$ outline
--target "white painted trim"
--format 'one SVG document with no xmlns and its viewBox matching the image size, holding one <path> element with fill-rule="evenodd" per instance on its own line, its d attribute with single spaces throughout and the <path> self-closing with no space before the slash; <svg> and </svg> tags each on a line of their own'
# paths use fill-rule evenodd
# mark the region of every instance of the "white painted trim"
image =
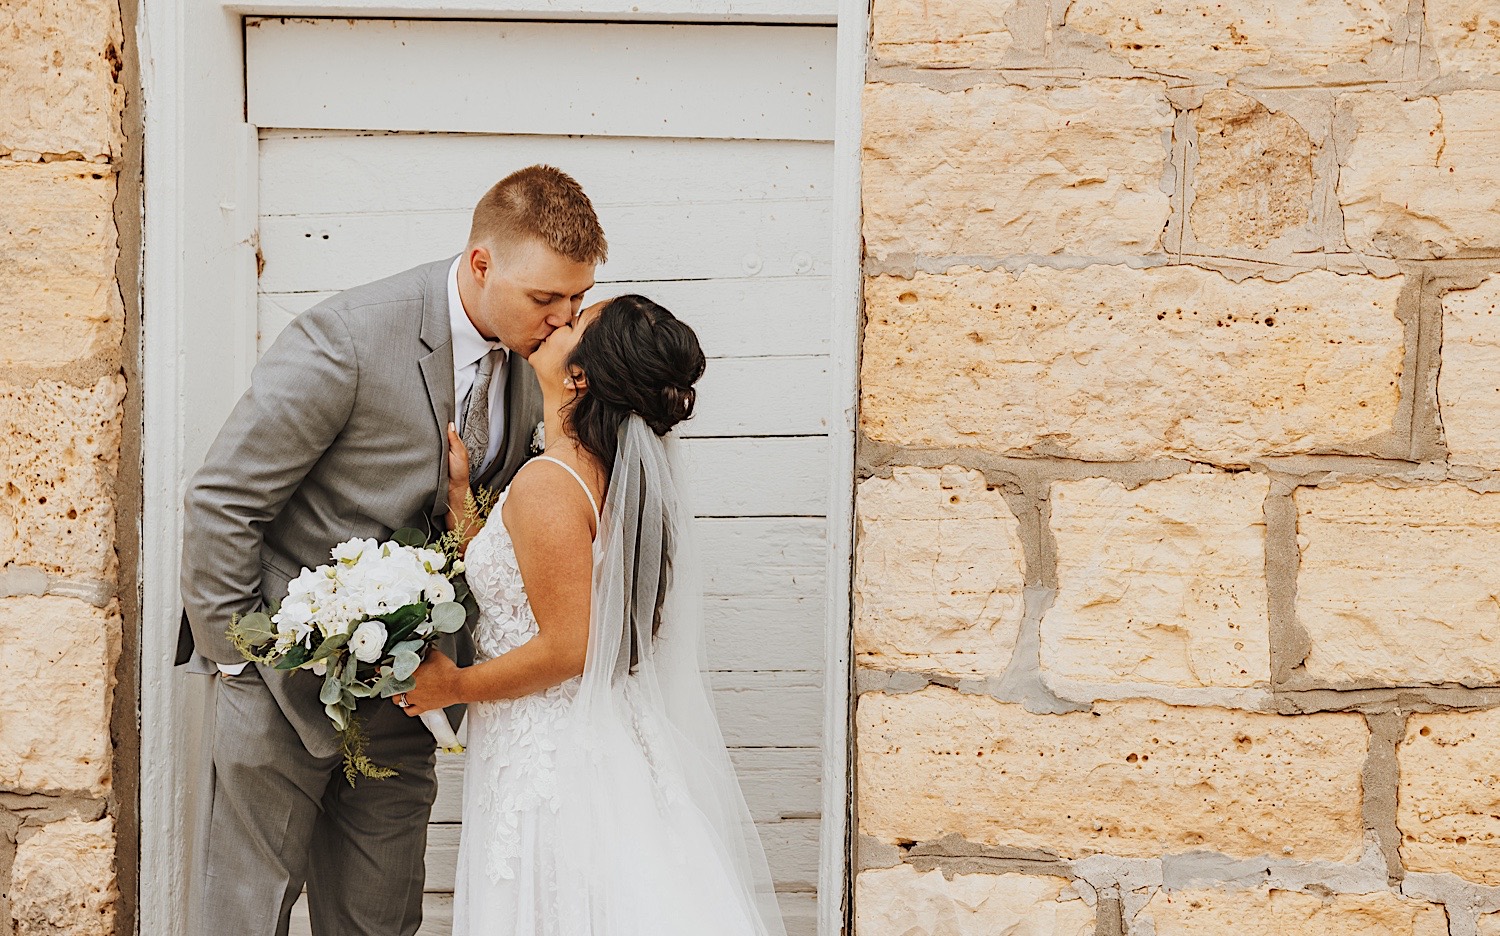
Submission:
<svg viewBox="0 0 1500 936">
<path fill-rule="evenodd" d="M 697 22 L 791 24 L 835 24 L 840 0 L 630 0 L 368 0 L 222 0 L 225 10 L 241 15 L 352 18 L 394 18 L 640 22 Z"/>
<path fill-rule="evenodd" d="M 180 611 L 178 584 L 183 486 L 248 380 L 255 353 L 255 132 L 243 122 L 240 18 L 214 6 L 167 0 L 143 0 L 137 32 L 144 96 L 144 172 L 142 357 L 141 378 L 144 415 L 142 572 L 140 841 L 142 878 L 137 932 L 154 936 L 187 936 L 185 913 L 193 820 L 190 794 L 199 761 L 197 728 L 206 681 L 172 666 Z M 182 367 L 183 361 L 213 361 L 212 366 Z"/>
<path fill-rule="evenodd" d="M 839 0 L 836 68 L 834 166 L 834 240 L 832 251 L 831 385 L 833 389 L 829 427 L 832 458 L 828 513 L 827 613 L 825 663 L 824 763 L 818 922 L 819 936 L 840 936 L 844 933 L 850 898 L 851 748 L 851 599 L 853 568 L 855 445 L 857 421 L 862 285 L 861 184 L 862 98 L 865 77 L 869 0 Z"/>
</svg>

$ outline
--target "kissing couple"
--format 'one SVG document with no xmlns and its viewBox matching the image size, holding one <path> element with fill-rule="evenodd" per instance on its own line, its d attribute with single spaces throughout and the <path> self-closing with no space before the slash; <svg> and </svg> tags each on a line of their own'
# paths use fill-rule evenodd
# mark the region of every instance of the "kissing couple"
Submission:
<svg viewBox="0 0 1500 936">
<path fill-rule="evenodd" d="M 478 201 L 464 252 L 332 296 L 296 318 L 266 352 L 186 493 L 182 579 L 183 617 L 177 662 L 214 677 L 209 767 L 203 780 L 190 901 L 190 933 L 282 936 L 304 886 L 315 936 L 412 936 L 421 926 L 427 823 L 437 790 L 434 737 L 416 716 L 445 710 L 455 728 L 467 706 L 468 739 L 453 927 L 456 936 L 784 936 L 765 857 L 730 763 L 701 669 L 704 612 L 673 427 L 691 416 L 706 360 L 692 328 L 645 296 L 624 295 L 582 307 L 608 246 L 591 202 L 575 180 L 553 167 L 532 165 L 501 180 Z M 448 531 L 475 604 L 461 628 L 428 651 L 404 693 L 359 699 L 355 711 L 369 758 L 398 770 L 385 779 L 346 779 L 341 742 L 312 673 L 246 661 L 226 632 L 232 621 L 275 606 L 337 546 L 352 539 L 380 542 L 407 528 Z"/>
</svg>

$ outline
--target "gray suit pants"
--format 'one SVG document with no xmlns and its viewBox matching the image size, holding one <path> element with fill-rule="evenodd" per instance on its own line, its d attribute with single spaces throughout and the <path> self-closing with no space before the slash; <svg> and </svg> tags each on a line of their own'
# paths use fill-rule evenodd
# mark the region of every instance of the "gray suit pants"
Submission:
<svg viewBox="0 0 1500 936">
<path fill-rule="evenodd" d="M 286 936 L 291 908 L 306 885 L 314 936 L 412 936 L 420 927 L 428 817 L 436 794 L 434 741 L 418 719 L 409 719 L 387 700 L 366 700 L 358 711 L 370 739 L 368 754 L 378 764 L 397 767 L 400 776 L 384 780 L 361 778 L 352 789 L 343 776 L 341 755 L 321 758 L 309 754 L 252 664 L 238 677 L 215 676 L 210 761 L 200 788 L 201 806 L 190 911 L 190 936 Z"/>
</svg>

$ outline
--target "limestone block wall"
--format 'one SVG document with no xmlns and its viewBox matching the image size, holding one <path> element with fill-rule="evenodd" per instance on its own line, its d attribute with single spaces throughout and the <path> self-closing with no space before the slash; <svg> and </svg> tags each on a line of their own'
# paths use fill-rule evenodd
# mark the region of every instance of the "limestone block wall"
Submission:
<svg viewBox="0 0 1500 936">
<path fill-rule="evenodd" d="M 123 150 L 122 20 L 116 0 L 12 0 L 0 4 L 0 428 L 0 934 L 110 934 L 117 927 L 116 828 L 119 812 L 111 736 L 116 666 L 122 642 L 116 508 L 126 384 L 121 372 L 125 311 L 117 276 L 119 249 L 115 212 Z"/>
<path fill-rule="evenodd" d="M 874 0 L 864 128 L 865 301 L 855 594 L 857 681 L 855 923 L 859 936 L 1281 934 L 1500 935 L 1500 53 L 1500 6 L 1484 0 Z"/>
</svg>

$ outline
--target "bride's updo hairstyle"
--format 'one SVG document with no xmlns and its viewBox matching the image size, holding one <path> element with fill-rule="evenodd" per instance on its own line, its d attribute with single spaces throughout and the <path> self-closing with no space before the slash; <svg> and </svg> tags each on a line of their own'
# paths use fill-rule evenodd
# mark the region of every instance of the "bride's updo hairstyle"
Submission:
<svg viewBox="0 0 1500 936">
<path fill-rule="evenodd" d="M 574 398 L 567 411 L 570 434 L 609 471 L 614 466 L 620 427 L 631 414 L 638 414 L 659 437 L 693 414 L 696 395 L 694 384 L 703 376 L 706 362 L 695 332 L 666 309 L 646 297 L 630 294 L 611 299 L 584 332 L 564 366 L 569 373 L 583 372 L 588 390 Z"/>
</svg>

